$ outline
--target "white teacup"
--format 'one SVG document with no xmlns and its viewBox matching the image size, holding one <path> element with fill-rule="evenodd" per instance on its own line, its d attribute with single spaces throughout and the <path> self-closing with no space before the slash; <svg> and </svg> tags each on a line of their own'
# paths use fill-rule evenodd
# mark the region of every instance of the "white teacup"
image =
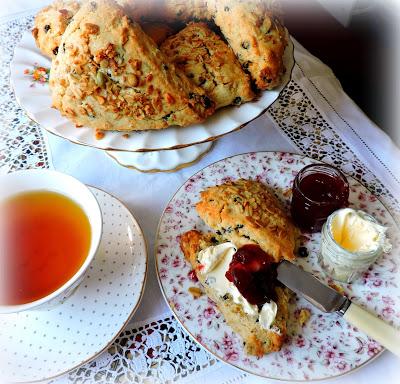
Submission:
<svg viewBox="0 0 400 384">
<path fill-rule="evenodd" d="M 99 246 L 102 232 L 102 217 L 100 208 L 96 199 L 89 189 L 82 183 L 76 179 L 68 175 L 59 172 L 48 170 L 38 170 L 24 170 L 0 176 L 0 201 L 21 193 L 35 191 L 49 191 L 58 193 L 68 198 L 80 206 L 84 213 L 88 218 L 91 230 L 91 241 L 89 251 L 82 265 L 71 278 L 55 291 L 35 301 L 23 304 L 15 305 L 0 305 L 0 313 L 11 313 L 34 309 L 43 309 L 63 302 L 83 280 L 85 273 L 93 259 Z"/>
</svg>

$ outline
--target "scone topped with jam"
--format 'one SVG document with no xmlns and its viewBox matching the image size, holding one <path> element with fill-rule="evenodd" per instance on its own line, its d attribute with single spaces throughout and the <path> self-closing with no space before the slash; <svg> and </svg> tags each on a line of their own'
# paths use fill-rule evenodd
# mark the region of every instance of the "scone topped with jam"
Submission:
<svg viewBox="0 0 400 384">
<path fill-rule="evenodd" d="M 205 94 L 203 89 L 190 82 L 188 78 L 171 64 L 158 48 L 152 39 L 146 35 L 138 24 L 129 20 L 120 7 L 113 0 L 94 0 L 85 3 L 74 17 L 63 35 L 57 57 L 53 60 L 49 82 L 52 93 L 53 106 L 78 125 L 84 125 L 100 130 L 111 130 L 124 131 L 165 128 L 171 125 L 184 126 L 202 121 L 214 111 L 214 104 Z"/>
<path fill-rule="evenodd" d="M 189 23 L 186 27 L 178 33 L 168 38 L 161 46 L 161 51 L 196 84 L 204 89 L 206 93 L 216 104 L 216 108 L 218 108 L 232 104 L 239 105 L 242 103 L 252 100 L 255 96 L 251 88 L 250 78 L 242 69 L 235 55 L 229 46 L 215 33 L 204 23 Z"/>
<path fill-rule="evenodd" d="M 216 232 L 205 234 L 195 230 L 184 233 L 181 237 L 180 243 L 181 249 L 209 298 L 215 302 L 227 322 L 243 339 L 245 351 L 249 354 L 259 356 L 280 350 L 286 336 L 287 327 L 289 291 L 276 280 L 278 262 L 283 259 L 293 259 L 297 230 L 293 225 L 278 201 L 262 183 L 249 180 L 239 180 L 210 188 L 201 193 L 201 200 L 196 207 L 199 214 Z M 261 227 L 266 227 L 266 231 L 261 231 Z"/>
</svg>

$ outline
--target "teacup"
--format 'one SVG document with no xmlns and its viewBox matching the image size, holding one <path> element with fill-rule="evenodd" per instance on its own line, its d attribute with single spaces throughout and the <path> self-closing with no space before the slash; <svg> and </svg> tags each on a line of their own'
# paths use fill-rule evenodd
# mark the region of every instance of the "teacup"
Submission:
<svg viewBox="0 0 400 384">
<path fill-rule="evenodd" d="M 82 281 L 88 268 L 94 257 L 100 243 L 102 231 L 102 217 L 100 208 L 96 199 L 87 186 L 70 176 L 59 172 L 48 170 L 24 170 L 0 176 L 0 202 L 4 202 L 16 196 L 27 193 L 42 192 L 53 192 L 68 199 L 81 209 L 86 217 L 90 228 L 90 237 L 88 241 L 86 249 L 88 249 L 86 255 L 82 255 L 83 261 L 70 278 L 54 290 L 42 297 L 36 298 L 32 301 L 15 304 L 5 304 L 0 303 L 0 313 L 11 313 L 29 310 L 47 309 L 50 306 L 56 305 L 61 303 L 70 296 Z M 7 258 L 7 254 L 3 254 L 3 257 Z M 8 220 L 4 216 L 2 220 Z"/>
</svg>

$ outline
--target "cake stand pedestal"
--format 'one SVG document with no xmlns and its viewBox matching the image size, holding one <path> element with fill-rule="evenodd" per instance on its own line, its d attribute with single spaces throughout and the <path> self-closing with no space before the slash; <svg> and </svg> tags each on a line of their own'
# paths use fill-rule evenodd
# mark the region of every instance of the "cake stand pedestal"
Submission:
<svg viewBox="0 0 400 384">
<path fill-rule="evenodd" d="M 122 166 L 142 172 L 150 173 L 161 172 L 173 172 L 186 167 L 190 166 L 198 161 L 211 150 L 214 142 L 204 142 L 206 143 L 197 144 L 179 149 L 144 152 L 110 151 L 106 151 L 106 153 Z"/>
</svg>

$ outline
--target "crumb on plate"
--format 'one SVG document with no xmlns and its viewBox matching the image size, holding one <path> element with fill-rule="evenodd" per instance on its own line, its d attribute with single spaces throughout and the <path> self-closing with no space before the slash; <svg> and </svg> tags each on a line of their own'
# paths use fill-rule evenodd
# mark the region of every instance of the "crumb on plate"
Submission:
<svg viewBox="0 0 400 384">
<path fill-rule="evenodd" d="M 303 327 L 308 321 L 311 315 L 311 313 L 310 309 L 306 308 L 302 308 L 299 312 L 298 319 L 298 321 L 301 327 Z"/>
<path fill-rule="evenodd" d="M 96 129 L 95 136 L 96 140 L 100 140 L 104 138 L 105 137 L 105 133 L 103 131 L 97 130 Z"/>
<path fill-rule="evenodd" d="M 331 282 L 329 282 L 328 285 L 342 295 L 345 295 L 345 291 L 344 290 L 341 286 L 336 284 L 337 283 Z"/>
<path fill-rule="evenodd" d="M 195 299 L 201 297 L 203 294 L 202 290 L 200 288 L 196 287 L 190 287 L 188 290 L 189 292 Z"/>
</svg>

